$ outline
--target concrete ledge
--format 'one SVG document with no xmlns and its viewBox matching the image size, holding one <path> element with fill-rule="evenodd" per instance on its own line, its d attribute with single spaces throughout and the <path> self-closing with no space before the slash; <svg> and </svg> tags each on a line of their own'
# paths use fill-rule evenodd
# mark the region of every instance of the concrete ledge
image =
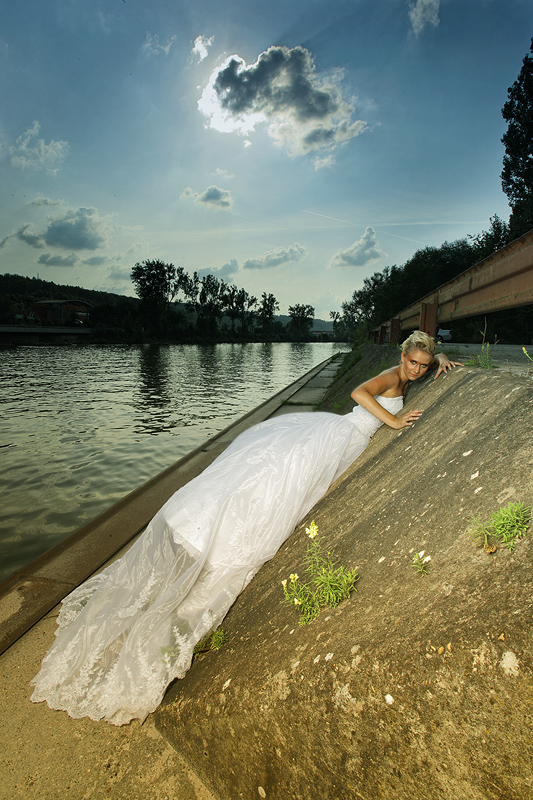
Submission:
<svg viewBox="0 0 533 800">
<path fill-rule="evenodd" d="M 270 417 L 298 394 L 305 401 L 308 392 L 315 398 L 317 390 L 313 382 L 323 375 L 333 377 L 337 367 L 331 358 L 318 365 L 296 381 L 237 421 L 128 495 L 74 533 L 0 584 L 0 654 L 75 588 L 103 565 L 143 530 L 157 511 L 174 492 L 201 472 L 244 430 Z M 300 406 L 289 406 L 289 411 L 302 410 Z M 324 393 L 322 388 L 320 400 Z"/>
</svg>

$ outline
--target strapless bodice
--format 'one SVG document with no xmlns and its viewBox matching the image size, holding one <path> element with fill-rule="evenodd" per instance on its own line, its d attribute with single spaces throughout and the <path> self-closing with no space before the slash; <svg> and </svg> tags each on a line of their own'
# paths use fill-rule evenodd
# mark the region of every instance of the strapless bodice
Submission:
<svg viewBox="0 0 533 800">
<path fill-rule="evenodd" d="M 348 416 L 350 419 L 364 435 L 371 437 L 383 423 L 376 417 L 368 411 L 360 406 L 356 406 Z M 402 408 L 404 403 L 404 396 L 388 397 L 377 395 L 374 398 L 380 405 L 395 416 Z"/>
</svg>

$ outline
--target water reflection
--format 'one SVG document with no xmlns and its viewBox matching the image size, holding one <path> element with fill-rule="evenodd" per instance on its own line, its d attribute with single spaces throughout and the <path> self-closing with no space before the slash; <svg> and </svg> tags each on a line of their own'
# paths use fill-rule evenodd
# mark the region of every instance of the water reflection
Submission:
<svg viewBox="0 0 533 800">
<path fill-rule="evenodd" d="M 169 431 L 177 424 L 172 419 L 172 403 L 170 383 L 171 379 L 171 362 L 168 346 L 153 344 L 140 347 L 138 373 L 138 393 L 134 393 L 133 402 L 138 413 L 136 431 L 138 433 L 156 434 L 165 431 Z"/>
</svg>

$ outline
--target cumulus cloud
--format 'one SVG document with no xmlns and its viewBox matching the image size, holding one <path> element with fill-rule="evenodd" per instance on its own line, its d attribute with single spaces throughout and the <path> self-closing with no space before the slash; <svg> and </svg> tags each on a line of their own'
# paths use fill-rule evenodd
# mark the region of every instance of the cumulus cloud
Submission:
<svg viewBox="0 0 533 800">
<path fill-rule="evenodd" d="M 208 38 L 201 35 L 195 39 L 193 47 L 191 53 L 198 58 L 199 61 L 201 61 L 207 57 L 208 53 L 208 49 L 212 44 L 214 40 L 214 36 Z"/>
<path fill-rule="evenodd" d="M 96 209 L 82 207 L 69 211 L 65 215 L 50 222 L 44 236 L 44 240 L 48 246 L 52 246 L 77 250 L 94 250 L 104 245 L 106 238 L 106 225 L 104 221 L 98 214 Z"/>
<path fill-rule="evenodd" d="M 72 267 L 79 261 L 79 257 L 75 253 L 71 253 L 67 256 L 56 255 L 52 255 L 49 253 L 45 253 L 39 257 L 38 262 L 39 264 L 43 264 L 47 266 Z"/>
<path fill-rule="evenodd" d="M 72 250 L 95 250 L 104 245 L 106 241 L 107 224 L 98 214 L 97 209 L 81 207 L 77 209 L 68 209 L 60 216 L 49 220 L 44 231 L 40 232 L 33 231 L 29 223 L 23 225 L 19 230 L 6 236 L 0 243 L 0 249 L 12 238 L 16 238 L 37 249 L 42 249 L 47 246 Z"/>
<path fill-rule="evenodd" d="M 264 123 L 272 140 L 292 156 L 316 153 L 315 166 L 319 168 L 332 162 L 326 158 L 340 145 L 361 134 L 366 129 L 366 122 L 352 119 L 354 105 L 343 98 L 341 88 L 342 70 L 323 77 L 317 73 L 311 54 L 303 47 L 272 46 L 261 54 L 255 63 L 248 65 L 239 55 L 232 55 L 219 67 L 214 70 L 198 104 L 199 110 L 209 118 L 208 126 L 224 132 L 250 133 L 258 125 Z"/>
<path fill-rule="evenodd" d="M 237 273 L 239 269 L 237 259 L 232 259 L 220 268 L 209 268 L 201 269 L 197 271 L 199 277 L 202 278 L 209 274 L 213 275 L 219 279 L 227 279 L 231 281 L 233 276 Z"/>
<path fill-rule="evenodd" d="M 233 202 L 230 190 L 221 189 L 215 185 L 211 185 L 201 193 L 194 192 L 190 187 L 186 187 L 182 196 L 187 198 L 192 197 L 198 205 L 206 206 L 220 210 L 230 210 Z"/>
<path fill-rule="evenodd" d="M 409 19 L 414 33 L 418 36 L 428 24 L 437 27 L 439 23 L 439 18 L 440 0 L 416 0 L 409 4 Z"/>
<path fill-rule="evenodd" d="M 355 242 L 348 248 L 339 250 L 333 257 L 328 268 L 339 267 L 359 267 L 364 266 L 386 255 L 387 254 L 380 250 L 377 241 L 376 233 L 372 227 L 367 227 L 361 238 Z"/>
<path fill-rule="evenodd" d="M 144 53 L 148 55 L 159 55 L 163 54 L 168 55 L 173 44 L 176 42 L 177 37 L 175 34 L 169 39 L 165 45 L 160 43 L 158 34 L 153 35 L 147 32 L 145 40 L 142 47 Z"/>
<path fill-rule="evenodd" d="M 281 247 L 268 251 L 261 256 L 257 258 L 246 260 L 242 266 L 246 269 L 267 269 L 286 263 L 300 261 L 307 253 L 307 249 L 296 242 L 287 248 Z"/>
<path fill-rule="evenodd" d="M 60 164 L 68 153 L 69 147 L 67 141 L 57 140 L 50 140 L 47 144 L 42 138 L 38 138 L 40 130 L 40 124 L 36 121 L 28 128 L 17 138 L 15 145 L 8 148 L 11 165 L 23 169 L 30 169 L 43 170 L 52 175 L 57 173 Z"/>
</svg>

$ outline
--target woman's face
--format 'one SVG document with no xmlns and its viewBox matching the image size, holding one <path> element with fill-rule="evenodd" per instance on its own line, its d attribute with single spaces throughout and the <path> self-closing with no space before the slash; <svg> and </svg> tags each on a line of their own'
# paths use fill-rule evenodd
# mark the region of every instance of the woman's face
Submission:
<svg viewBox="0 0 533 800">
<path fill-rule="evenodd" d="M 429 354 L 419 349 L 415 349 L 406 354 L 401 354 L 401 362 L 406 375 L 409 381 L 413 381 L 416 380 L 426 373 L 429 367 L 433 361 L 433 357 Z"/>
</svg>

